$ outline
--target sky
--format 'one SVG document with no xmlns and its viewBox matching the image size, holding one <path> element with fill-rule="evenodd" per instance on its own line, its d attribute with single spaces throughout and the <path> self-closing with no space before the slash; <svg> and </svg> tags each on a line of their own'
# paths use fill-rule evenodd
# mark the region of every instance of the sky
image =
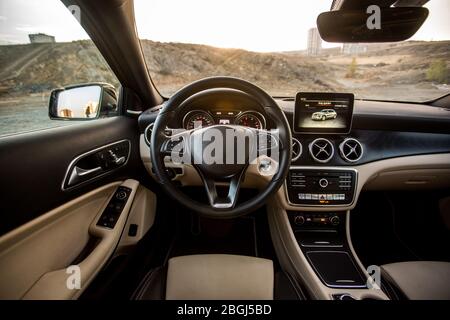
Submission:
<svg viewBox="0 0 450 320">
<path fill-rule="evenodd" d="M 331 0 L 135 0 L 135 10 L 137 27 L 141 38 L 165 42 L 177 42 L 205 44 L 227 48 L 241 48 L 258 52 L 302 50 L 306 48 L 308 29 L 315 26 L 317 14 L 330 9 Z M 29 43 L 28 34 L 40 32 L 55 35 L 57 42 L 63 42 L 89 38 L 83 29 L 59 0 L 0 0 L 0 44 L 9 43 Z M 430 11 L 429 18 L 412 40 L 450 40 L 450 20 L 447 16 L 450 12 L 450 0 L 431 0 L 426 6 Z M 337 44 L 323 43 L 323 47 L 331 47 Z"/>
</svg>

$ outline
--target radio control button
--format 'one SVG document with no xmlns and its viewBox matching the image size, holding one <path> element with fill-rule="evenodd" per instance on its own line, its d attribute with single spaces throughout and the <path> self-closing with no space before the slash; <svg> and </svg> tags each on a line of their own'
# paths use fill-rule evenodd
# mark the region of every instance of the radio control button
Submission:
<svg viewBox="0 0 450 320">
<path fill-rule="evenodd" d="M 329 183 L 327 179 L 323 178 L 319 180 L 319 184 L 322 188 L 326 188 L 327 187 Z"/>
</svg>

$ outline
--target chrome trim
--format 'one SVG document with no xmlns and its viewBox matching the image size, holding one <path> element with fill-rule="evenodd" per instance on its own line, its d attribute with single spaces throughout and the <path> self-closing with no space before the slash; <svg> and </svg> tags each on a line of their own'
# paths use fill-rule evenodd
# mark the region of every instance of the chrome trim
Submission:
<svg viewBox="0 0 450 320">
<path fill-rule="evenodd" d="M 113 172 L 127 164 L 130 157 L 131 151 L 131 142 L 127 139 L 123 139 L 94 149 L 79 155 L 70 162 L 63 179 L 61 187 L 61 191 L 67 191 L 78 187 L 85 184 L 90 181 L 98 179 L 104 176 Z M 76 163 L 82 158 L 106 148 L 123 142 L 128 142 L 129 147 L 128 150 L 128 154 L 125 162 L 117 167 L 111 170 L 105 172 L 97 176 L 91 178 L 76 185 L 65 188 L 65 183 L 72 168 L 74 168 Z"/>
<path fill-rule="evenodd" d="M 320 244 L 306 245 L 300 244 L 301 247 L 308 248 L 343 248 L 343 245 L 336 245 L 324 244 Z"/>
<path fill-rule="evenodd" d="M 325 205 L 321 204 L 320 205 L 312 204 L 295 204 L 290 201 L 288 192 L 287 179 L 285 180 L 284 187 L 285 194 L 287 202 L 290 206 L 301 207 L 321 207 L 325 208 L 330 207 L 350 207 L 354 204 L 358 187 L 358 170 L 351 168 L 329 167 L 323 167 L 301 166 L 291 166 L 289 170 L 293 169 L 294 170 L 314 170 L 319 171 L 317 170 L 332 171 L 353 171 L 355 174 L 354 189 L 351 203 L 347 204 L 329 204 Z"/>
<path fill-rule="evenodd" d="M 140 115 L 143 111 L 128 110 L 127 108 L 126 113 L 134 115 Z"/>
<path fill-rule="evenodd" d="M 267 124 L 266 119 L 264 116 L 264 115 L 257 111 L 252 110 L 248 110 L 240 113 L 235 117 L 234 124 L 237 125 L 238 125 L 237 123 L 241 117 L 245 115 L 246 114 L 252 114 L 256 115 L 260 123 L 261 127 L 260 129 L 265 129 Z"/>
<path fill-rule="evenodd" d="M 154 123 L 150 123 L 146 128 L 144 132 L 144 139 L 147 145 L 150 147 L 150 142 L 147 137 L 147 133 L 149 129 L 150 131 L 150 129 L 153 130 Z"/>
<path fill-rule="evenodd" d="M 339 298 L 340 301 L 346 301 L 343 299 L 347 297 L 352 299 L 354 300 L 358 300 L 350 294 L 348 293 L 343 293 L 345 294 L 341 294 Z"/>
<path fill-rule="evenodd" d="M 196 109 L 188 112 L 184 115 L 182 121 L 182 125 L 184 129 L 188 130 L 185 125 L 186 118 L 192 113 L 196 113 L 195 112 L 199 113 L 203 113 L 208 115 L 212 120 L 215 125 L 214 117 L 208 112 L 208 111 L 200 109 Z"/>
<path fill-rule="evenodd" d="M 292 156 L 291 162 L 293 162 L 299 159 L 303 152 L 303 147 L 301 143 L 298 139 L 294 138 L 292 138 L 292 146 L 294 145 L 294 141 L 295 141 L 299 144 L 300 150 L 299 154 L 297 156 L 293 157 Z"/>
<path fill-rule="evenodd" d="M 90 169 L 86 170 L 75 166 L 74 168 L 77 175 L 81 177 L 94 173 L 101 170 L 102 169 L 101 167 L 97 167 Z"/>
<path fill-rule="evenodd" d="M 339 149 L 341 157 L 348 162 L 353 163 L 359 161 L 362 157 L 364 153 L 364 149 L 362 143 L 357 140 L 358 139 L 352 138 L 347 138 L 343 140 L 339 146 Z M 349 141 L 353 141 L 360 145 L 361 151 L 361 153 L 357 159 L 353 160 L 348 159 L 345 155 L 344 152 L 343 147 L 344 149 L 344 144 Z"/>
<path fill-rule="evenodd" d="M 325 138 L 318 138 L 314 140 L 309 144 L 309 152 L 312 158 L 317 162 L 322 163 L 326 163 L 330 161 L 333 158 L 335 151 L 333 143 L 329 140 Z M 313 153 L 312 147 L 319 141 L 323 141 L 321 140 L 325 141 L 331 145 L 331 154 L 327 159 L 323 160 L 317 159 L 315 155 Z"/>
</svg>

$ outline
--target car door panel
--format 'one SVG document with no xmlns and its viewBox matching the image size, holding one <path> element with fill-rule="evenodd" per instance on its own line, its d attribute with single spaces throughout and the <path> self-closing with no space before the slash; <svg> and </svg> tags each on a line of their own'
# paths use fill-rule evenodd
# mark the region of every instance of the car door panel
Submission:
<svg viewBox="0 0 450 320">
<path fill-rule="evenodd" d="M 135 244 L 152 225 L 156 203 L 156 196 L 150 191 L 141 186 L 136 180 L 129 179 L 123 182 L 114 182 L 103 186 L 48 212 L 7 234 L 0 238 L 0 299 L 75 299 L 82 293 L 118 247 L 119 241 L 129 245 Z M 113 229 L 98 226 L 98 222 L 111 198 L 115 196 L 119 185 L 131 189 L 130 194 Z M 67 280 L 70 275 L 66 271 L 73 263 L 79 267 L 81 289 L 74 289 L 67 286 Z M 129 225 L 128 216 L 141 232 L 131 240 L 126 230 Z"/>
<path fill-rule="evenodd" d="M 0 211 L 2 222 L 0 226 L 0 235 L 12 230 L 48 211 L 87 192 L 110 182 L 139 176 L 139 171 L 144 170 L 139 157 L 138 132 L 136 121 L 128 117 L 120 116 L 80 124 L 5 137 L 0 139 L 1 194 L 1 198 Z M 89 151 L 122 140 L 130 140 L 130 156 L 126 164 L 119 169 L 72 189 L 63 191 L 61 186 L 69 166 L 76 157 Z"/>
</svg>

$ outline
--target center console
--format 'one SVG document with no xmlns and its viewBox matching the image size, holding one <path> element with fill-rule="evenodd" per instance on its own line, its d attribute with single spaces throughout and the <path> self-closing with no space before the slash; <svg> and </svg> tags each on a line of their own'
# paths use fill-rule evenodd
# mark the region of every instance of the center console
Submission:
<svg viewBox="0 0 450 320">
<path fill-rule="evenodd" d="M 345 225 L 346 225 L 346 216 L 341 214 L 333 213 L 301 212 L 289 211 L 287 213 L 295 237 L 300 248 L 315 272 L 325 286 L 332 288 L 367 288 L 365 278 L 352 254 L 347 241 Z"/>
<path fill-rule="evenodd" d="M 286 182 L 286 192 L 288 203 L 294 206 L 325 206 L 329 205 L 336 206 L 349 206 L 354 202 L 357 179 L 357 174 L 356 170 L 350 169 L 334 169 L 330 168 L 318 169 L 314 169 L 298 167 L 291 167 Z"/>
<path fill-rule="evenodd" d="M 299 92 L 296 97 L 292 129 L 294 136 L 293 161 L 283 188 L 278 194 L 278 198 L 268 203 L 269 217 L 269 224 L 274 245 L 283 267 L 308 288 L 313 299 L 357 300 L 364 299 L 387 299 L 383 292 L 371 282 L 368 272 L 359 260 L 352 245 L 350 235 L 350 212 L 355 206 L 359 190 L 359 171 L 355 167 L 363 156 L 363 145 L 356 138 L 350 137 L 353 114 L 353 106 L 354 98 L 352 94 L 338 93 L 317 93 Z M 366 175 L 361 173 L 361 180 L 366 179 Z M 336 157 L 335 149 L 339 151 L 340 157 Z M 308 146 L 303 153 L 303 143 Z"/>
</svg>

